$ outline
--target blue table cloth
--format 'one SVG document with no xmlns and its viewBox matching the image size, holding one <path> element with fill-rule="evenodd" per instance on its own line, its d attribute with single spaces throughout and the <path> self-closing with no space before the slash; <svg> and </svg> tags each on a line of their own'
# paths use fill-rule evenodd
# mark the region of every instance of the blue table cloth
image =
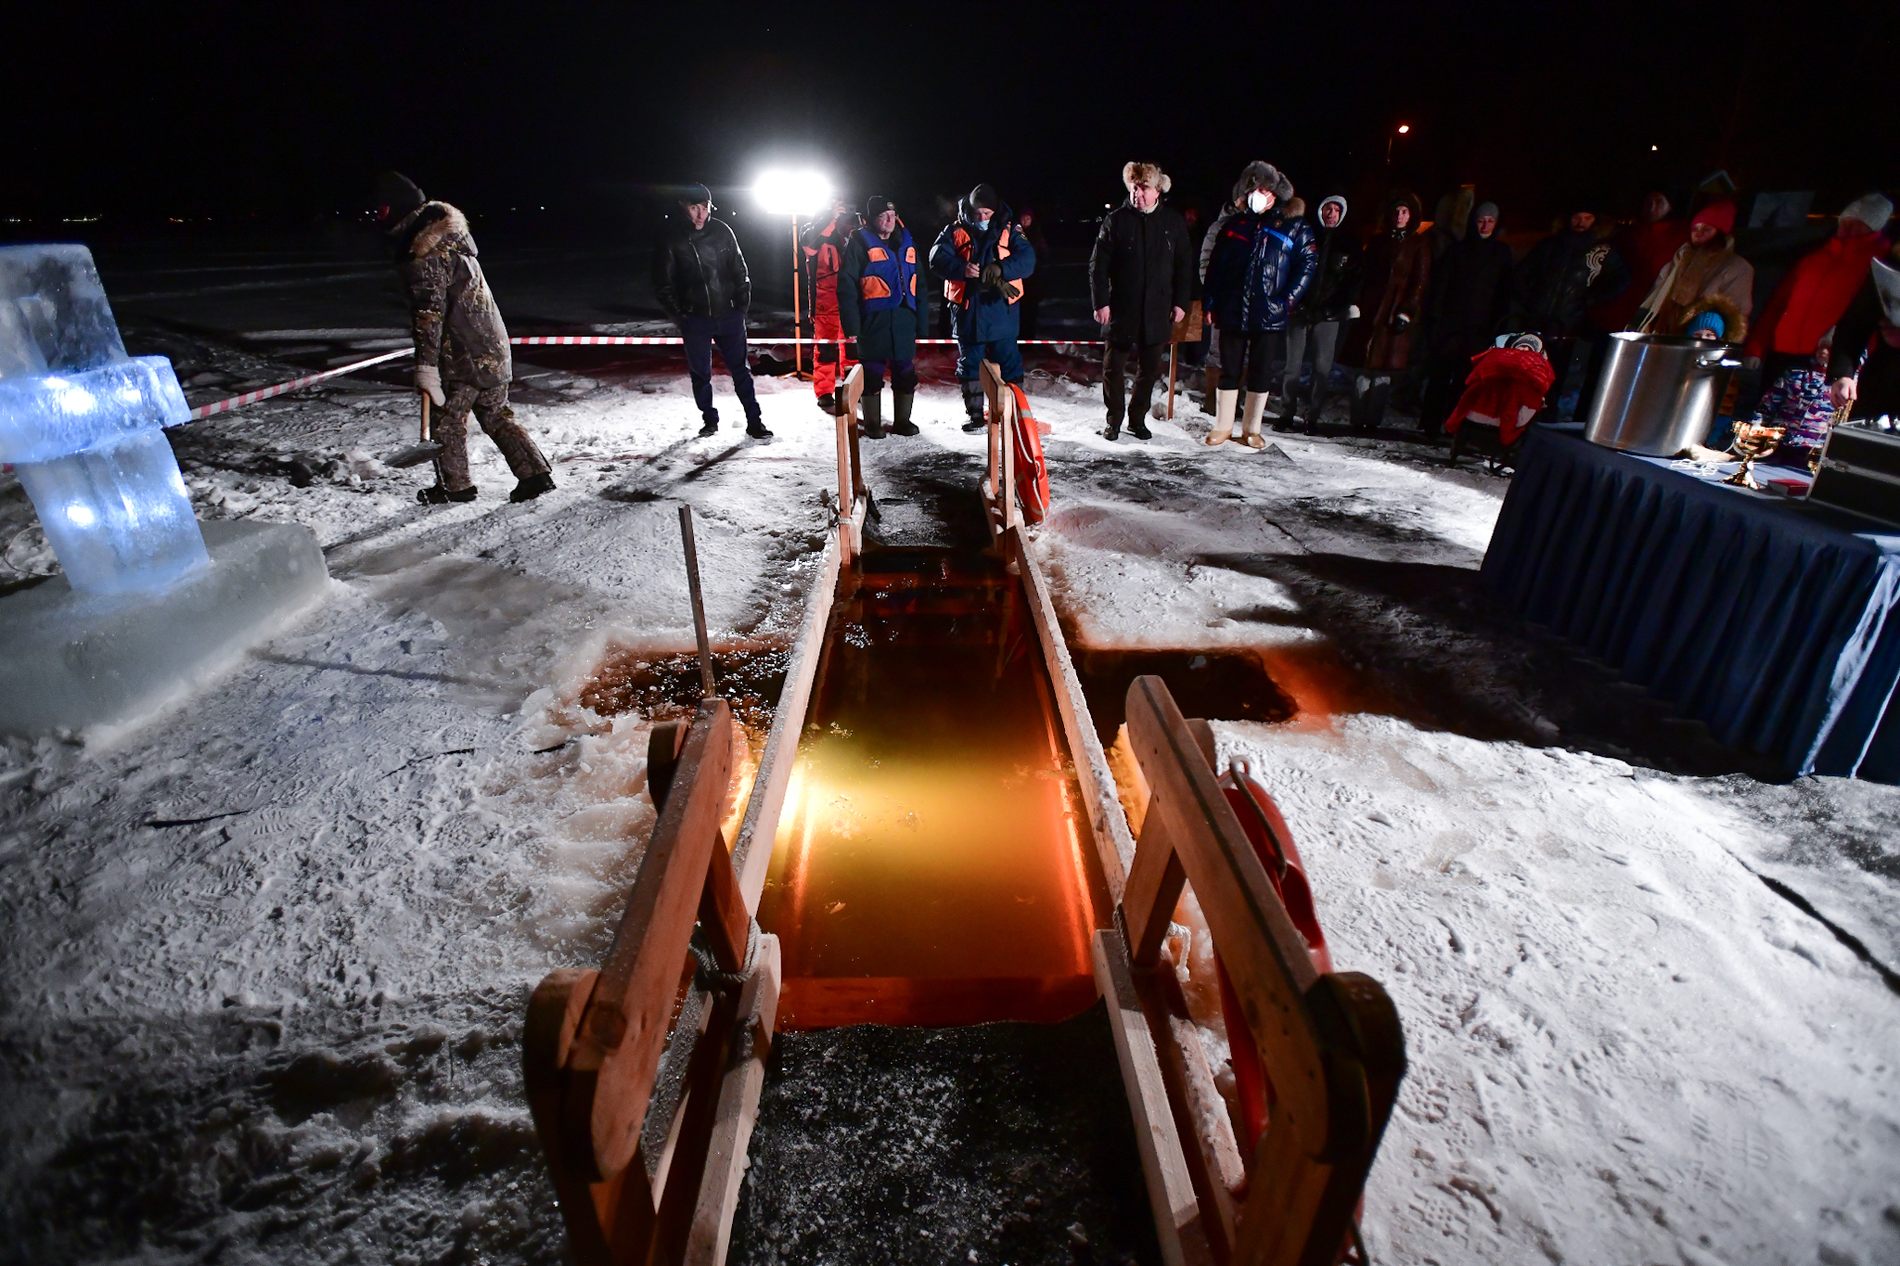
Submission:
<svg viewBox="0 0 1900 1266">
<path fill-rule="evenodd" d="M 1823 508 L 1730 487 L 1683 464 L 1625 454 L 1588 443 L 1578 431 L 1533 427 L 1482 566 L 1482 584 L 1522 616 L 1577 643 L 1706 725 L 1723 742 L 1770 756 L 1789 774 L 1821 773 L 1900 781 L 1900 535 Z M 1790 473 L 1758 465 L 1759 476 L 1781 478 Z"/>
</svg>

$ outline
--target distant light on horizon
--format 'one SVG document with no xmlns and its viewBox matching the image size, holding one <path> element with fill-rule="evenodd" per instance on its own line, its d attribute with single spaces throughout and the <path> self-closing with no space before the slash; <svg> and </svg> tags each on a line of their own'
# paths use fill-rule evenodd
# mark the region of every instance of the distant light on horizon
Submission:
<svg viewBox="0 0 1900 1266">
<path fill-rule="evenodd" d="M 1401 123 L 1397 129 L 1398 135 L 1407 135 L 1411 131 L 1409 124 Z"/>
<path fill-rule="evenodd" d="M 1658 152 L 1659 148 L 1656 144 L 1652 144 L 1649 148 L 1652 153 Z"/>
</svg>

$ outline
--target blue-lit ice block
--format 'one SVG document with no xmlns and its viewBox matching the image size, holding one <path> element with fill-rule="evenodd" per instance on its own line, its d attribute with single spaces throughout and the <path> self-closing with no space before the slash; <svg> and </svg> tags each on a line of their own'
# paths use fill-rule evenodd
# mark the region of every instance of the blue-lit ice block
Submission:
<svg viewBox="0 0 1900 1266">
<path fill-rule="evenodd" d="M 14 465 L 72 588 L 81 593 L 108 594 L 160 591 L 210 562 L 175 458 L 161 430 L 189 421 L 189 410 L 169 362 L 160 357 L 128 358 L 89 250 L 76 244 L 0 247 L 0 460 Z"/>
</svg>

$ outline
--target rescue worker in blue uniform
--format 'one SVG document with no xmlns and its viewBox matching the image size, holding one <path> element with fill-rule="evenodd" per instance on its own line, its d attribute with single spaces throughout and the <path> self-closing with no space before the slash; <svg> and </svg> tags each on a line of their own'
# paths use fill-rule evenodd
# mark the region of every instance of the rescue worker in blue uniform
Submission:
<svg viewBox="0 0 1900 1266">
<path fill-rule="evenodd" d="M 881 394 L 888 369 L 893 393 L 892 432 L 910 437 L 919 433 L 911 417 L 918 380 L 915 365 L 920 309 L 917 250 L 890 197 L 872 196 L 865 209 L 866 226 L 853 231 L 846 242 L 837 285 L 838 314 L 845 336 L 856 340 L 856 357 L 864 370 L 863 434 L 870 438 L 883 438 Z"/>
<path fill-rule="evenodd" d="M 1024 374 L 1018 340 L 1023 281 L 1035 271 L 1036 255 L 1028 238 L 990 184 L 980 182 L 959 205 L 958 219 L 939 233 L 928 259 L 931 273 L 942 280 L 958 350 L 957 372 L 969 421 L 961 429 L 973 433 L 985 429 L 981 363 L 985 358 L 995 362 L 1007 383 L 1021 383 Z"/>
</svg>

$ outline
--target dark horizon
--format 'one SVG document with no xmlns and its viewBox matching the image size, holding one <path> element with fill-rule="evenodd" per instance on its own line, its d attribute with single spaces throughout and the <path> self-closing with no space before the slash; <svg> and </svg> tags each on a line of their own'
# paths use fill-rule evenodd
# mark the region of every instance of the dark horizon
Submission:
<svg viewBox="0 0 1900 1266">
<path fill-rule="evenodd" d="M 1304 195 L 1413 188 L 1426 203 L 1463 182 L 1503 205 L 1507 222 L 1545 219 L 1581 195 L 1626 213 L 1649 186 L 1682 192 L 1722 168 L 1746 191 L 1815 190 L 1819 212 L 1869 189 L 1900 187 L 1900 148 L 1881 120 L 1880 71 L 1900 53 L 1895 5 L 1833 5 L 1825 22 L 1762 0 L 1717 9 L 1674 1 L 1619 3 L 1497 14 L 1361 3 L 1299 9 L 976 5 L 903 13 L 842 10 L 826 25 L 772 6 L 666 7 L 471 4 L 455 11 L 346 4 L 293 10 L 229 3 L 123 10 L 87 3 L 29 15 L 16 47 L 76 51 L 22 59 L 20 97 L 37 106 L 0 218 L 333 217 L 366 206 L 372 174 L 391 166 L 478 215 L 538 205 L 568 217 L 595 207 L 614 217 L 664 203 L 670 185 L 696 179 L 732 194 L 770 161 L 805 161 L 825 169 L 849 196 L 954 194 L 989 179 L 1010 202 L 1088 213 L 1120 197 L 1119 166 L 1130 157 L 1157 160 L 1174 176 L 1174 199 L 1212 207 L 1246 160 L 1263 157 L 1286 170 Z"/>
</svg>

